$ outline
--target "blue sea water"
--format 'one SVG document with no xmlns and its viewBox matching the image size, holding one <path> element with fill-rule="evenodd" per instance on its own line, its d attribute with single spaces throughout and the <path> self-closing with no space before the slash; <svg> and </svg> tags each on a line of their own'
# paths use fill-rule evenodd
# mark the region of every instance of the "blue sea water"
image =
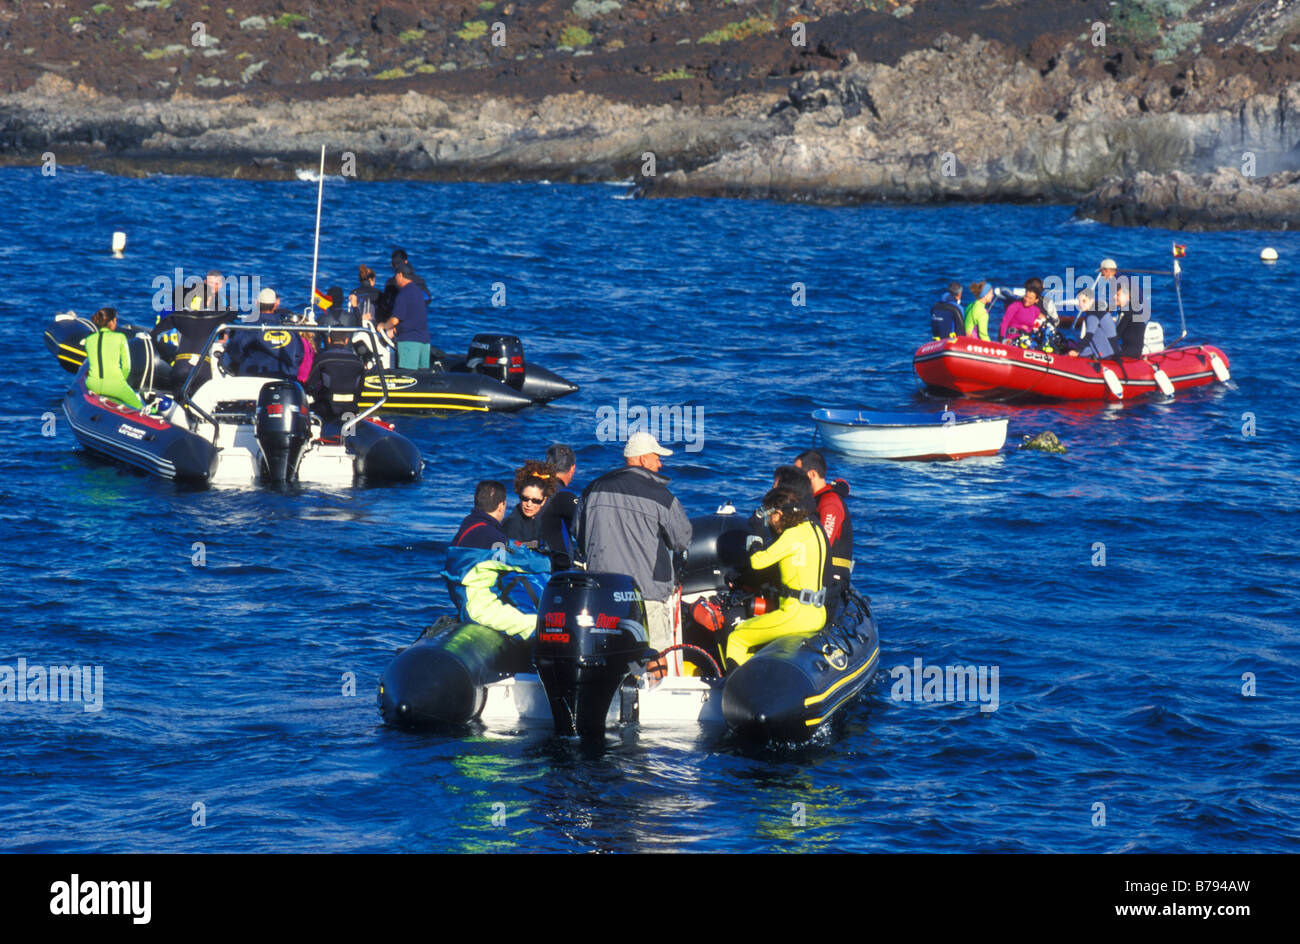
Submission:
<svg viewBox="0 0 1300 944">
<path fill-rule="evenodd" d="M 437 344 L 458 351 L 481 329 L 519 333 L 531 358 L 583 385 L 578 395 L 518 414 L 398 420 L 428 460 L 419 485 L 365 490 L 187 490 L 86 458 L 57 407 L 69 380 L 41 346 L 41 325 L 55 310 L 117 306 L 127 320 L 147 320 L 154 279 L 176 268 L 259 276 L 295 305 L 307 300 L 316 186 L 161 177 L 131 181 L 73 170 L 0 169 L 3 349 L 14 353 L 0 381 L 6 431 L 0 456 L 1 664 L 103 666 L 103 708 L 0 700 L 0 849 L 11 851 L 860 851 L 1193 852 L 1298 851 L 1300 572 L 1294 294 L 1300 271 L 1300 234 L 1188 234 L 1185 289 L 1191 336 L 1219 344 L 1232 359 L 1232 383 L 1125 407 L 958 407 L 1011 416 L 1009 447 L 1026 434 L 1053 429 L 1070 449 L 1063 457 L 1023 451 L 945 465 L 873 463 L 832 456 L 832 472 L 852 483 L 858 587 L 871 596 L 881 627 L 883 673 L 834 728 L 803 749 L 744 748 L 711 731 L 628 730 L 598 751 L 533 730 L 411 735 L 384 727 L 374 705 L 377 678 L 394 652 L 448 606 L 437 571 L 477 478 L 501 477 L 557 440 L 578 450 L 580 484 L 621 461 L 618 445 L 596 439 L 601 407 L 683 405 L 703 409 L 702 443 L 666 460 L 674 490 L 694 515 L 730 499 L 747 511 L 764 492 L 773 468 L 810 443 L 814 406 L 933 410 L 917 393 L 910 355 L 927 336 L 929 300 L 949 278 L 1016 284 L 1028 276 L 1092 271 L 1103 254 L 1136 268 L 1168 268 L 1170 233 L 1071 222 L 1068 207 L 831 208 L 703 200 L 635 202 L 611 186 L 326 183 L 321 282 L 350 288 L 362 260 L 382 273 L 391 247 L 404 246 L 437 295 L 431 317 Z M 922 664 L 997 667 L 998 706 L 895 700 L 889 668 Z M 1156 318 L 1178 334 L 1168 283 L 1156 278 Z M 106 252 L 114 229 L 129 235 L 124 259 Z M 1276 245 L 1282 261 L 1267 267 L 1256 259 L 1263 245 Z M 491 307 L 496 282 L 505 284 L 507 307 Z M 807 306 L 791 305 L 794 282 L 805 286 Z"/>
</svg>

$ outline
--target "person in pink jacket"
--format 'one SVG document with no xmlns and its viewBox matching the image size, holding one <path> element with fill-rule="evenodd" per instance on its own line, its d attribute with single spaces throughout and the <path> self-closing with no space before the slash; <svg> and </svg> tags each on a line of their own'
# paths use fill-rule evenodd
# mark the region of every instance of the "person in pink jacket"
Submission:
<svg viewBox="0 0 1300 944">
<path fill-rule="evenodd" d="M 1045 320 L 1045 316 L 1040 306 L 1043 284 L 1039 278 L 1032 278 L 1026 281 L 1024 297 L 1007 303 L 1000 326 L 1000 340 L 1005 343 L 1013 343 L 1018 337 L 1031 335 Z"/>
</svg>

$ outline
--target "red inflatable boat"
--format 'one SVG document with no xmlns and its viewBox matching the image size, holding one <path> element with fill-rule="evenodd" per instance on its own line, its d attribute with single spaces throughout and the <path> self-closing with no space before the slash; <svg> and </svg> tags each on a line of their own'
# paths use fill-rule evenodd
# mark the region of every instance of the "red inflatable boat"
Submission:
<svg viewBox="0 0 1300 944">
<path fill-rule="evenodd" d="M 1097 400 L 1117 402 L 1155 393 L 1171 394 L 1179 390 L 1229 380 L 1229 360 L 1222 350 L 1212 345 L 1176 347 L 1136 358 L 1093 360 L 969 338 L 959 338 L 925 343 L 914 353 L 913 366 L 917 375 L 931 392 L 995 400 Z"/>
</svg>

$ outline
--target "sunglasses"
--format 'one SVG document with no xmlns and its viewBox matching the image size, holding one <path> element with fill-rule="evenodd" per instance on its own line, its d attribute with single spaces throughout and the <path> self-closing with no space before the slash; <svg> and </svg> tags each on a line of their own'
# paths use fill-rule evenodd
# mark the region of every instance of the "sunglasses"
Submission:
<svg viewBox="0 0 1300 944">
<path fill-rule="evenodd" d="M 524 503 L 541 505 L 544 501 L 544 498 L 521 497 L 521 501 Z"/>
</svg>

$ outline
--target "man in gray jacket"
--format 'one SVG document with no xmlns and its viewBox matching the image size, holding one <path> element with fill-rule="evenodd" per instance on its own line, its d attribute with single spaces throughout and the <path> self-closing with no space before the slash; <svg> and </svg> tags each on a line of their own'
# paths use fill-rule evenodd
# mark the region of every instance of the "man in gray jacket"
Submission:
<svg viewBox="0 0 1300 944">
<path fill-rule="evenodd" d="M 577 521 L 578 541 L 589 571 L 631 575 L 641 589 L 647 613 L 649 644 L 659 651 L 672 645 L 672 616 L 669 603 L 676 587 L 673 565 L 673 551 L 686 551 L 692 538 L 692 526 L 682 506 L 667 488 L 668 478 L 660 474 L 661 456 L 672 455 L 650 433 L 641 431 L 630 436 L 624 449 L 625 467 L 596 478 L 582 493 Z"/>
</svg>

